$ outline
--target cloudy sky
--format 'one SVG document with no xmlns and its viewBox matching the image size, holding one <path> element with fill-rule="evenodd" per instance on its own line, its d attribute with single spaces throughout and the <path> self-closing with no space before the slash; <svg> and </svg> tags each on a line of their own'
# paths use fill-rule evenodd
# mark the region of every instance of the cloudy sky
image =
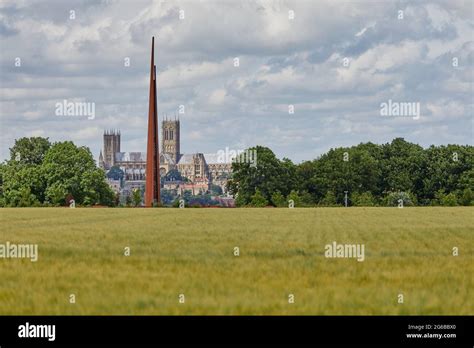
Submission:
<svg viewBox="0 0 474 348">
<path fill-rule="evenodd" d="M 27 136 L 44 136 L 53 141 L 72 140 L 77 144 L 89 146 L 96 159 L 102 146 L 103 129 L 120 128 L 122 135 L 122 151 L 145 151 L 146 143 L 150 47 L 151 37 L 155 35 L 159 118 L 178 114 L 180 105 L 185 105 L 181 120 L 182 152 L 216 152 L 224 148 L 241 149 L 257 144 L 270 147 L 279 157 L 287 157 L 297 162 L 314 158 L 333 147 L 352 145 L 369 141 L 383 144 L 398 136 L 427 147 L 431 144 L 473 144 L 474 1 L 308 1 L 262 1 L 138 1 L 134 0 L 46 1 L 2 0 L 0 4 L 0 110 L 1 142 L 0 161 L 8 157 L 15 138 Z M 64 100 L 95 103 L 95 119 L 55 115 L 56 104 Z M 381 103 L 390 101 L 420 103 L 421 118 L 381 116 Z M 293 104 L 294 114 L 288 111 Z"/>
</svg>

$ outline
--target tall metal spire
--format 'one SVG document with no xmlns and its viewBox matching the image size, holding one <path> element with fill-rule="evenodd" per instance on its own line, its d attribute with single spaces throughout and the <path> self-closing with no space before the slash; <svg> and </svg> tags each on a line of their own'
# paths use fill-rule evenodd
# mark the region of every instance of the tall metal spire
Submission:
<svg viewBox="0 0 474 348">
<path fill-rule="evenodd" d="M 151 207 L 155 204 L 160 203 L 160 183 L 159 160 L 158 130 L 157 111 L 156 82 L 156 67 L 154 63 L 154 37 L 152 37 L 151 63 L 150 70 L 149 102 L 148 126 L 147 147 L 146 181 L 145 192 L 145 207 Z"/>
</svg>

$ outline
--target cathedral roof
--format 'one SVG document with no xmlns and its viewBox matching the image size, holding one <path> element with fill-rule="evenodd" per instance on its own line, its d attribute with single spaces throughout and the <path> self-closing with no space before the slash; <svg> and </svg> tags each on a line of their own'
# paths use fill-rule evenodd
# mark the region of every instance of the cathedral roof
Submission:
<svg viewBox="0 0 474 348">
<path fill-rule="evenodd" d="M 178 164 L 192 164 L 193 162 L 194 154 L 183 154 L 180 158 Z"/>
<path fill-rule="evenodd" d="M 192 164 L 195 156 L 204 156 L 205 161 L 208 165 L 211 164 L 228 164 L 232 163 L 231 159 L 230 158 L 226 158 L 226 156 L 219 155 L 218 153 L 214 153 L 206 154 L 197 153 L 195 154 L 183 154 L 180 159 L 178 163 L 179 164 Z"/>
<path fill-rule="evenodd" d="M 145 174 L 146 172 L 146 170 L 144 169 L 139 169 L 137 168 L 133 169 L 124 167 L 120 167 L 123 172 L 127 174 Z"/>
<path fill-rule="evenodd" d="M 168 153 L 161 153 L 160 156 L 160 164 L 170 164 L 174 165 L 175 163 L 175 161 L 172 155 Z"/>
<path fill-rule="evenodd" d="M 224 156 L 220 155 L 217 153 L 213 153 L 209 154 L 204 154 L 206 161 L 207 164 L 222 164 L 231 163 L 231 161 L 226 162 L 228 161 L 225 160 L 229 160 Z"/>
<path fill-rule="evenodd" d="M 120 162 L 146 162 L 146 152 L 116 152 L 115 155 L 115 161 Z"/>
<path fill-rule="evenodd" d="M 115 155 L 115 161 L 118 162 L 146 162 L 146 152 L 116 152 Z M 160 163 L 163 164 L 165 163 L 170 164 L 175 164 L 175 161 L 172 155 L 167 153 L 161 153 L 160 156 Z"/>
</svg>

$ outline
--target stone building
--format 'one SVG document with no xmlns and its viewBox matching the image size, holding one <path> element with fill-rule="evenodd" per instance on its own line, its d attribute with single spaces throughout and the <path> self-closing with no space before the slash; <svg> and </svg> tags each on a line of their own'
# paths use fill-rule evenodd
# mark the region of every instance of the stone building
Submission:
<svg viewBox="0 0 474 348">
<path fill-rule="evenodd" d="M 226 183 L 231 174 L 232 166 L 230 161 L 225 161 L 216 154 L 205 154 L 201 153 L 185 154 L 180 153 L 180 120 L 170 120 L 164 119 L 162 123 L 161 131 L 160 174 L 163 177 L 172 170 L 176 169 L 180 172 L 181 176 L 187 178 L 190 182 L 178 184 L 177 188 L 179 192 L 189 189 L 194 193 L 198 192 L 202 193 L 209 190 L 212 184 L 221 187 L 224 193 L 226 190 Z M 145 180 L 146 166 L 146 152 L 121 152 L 120 144 L 121 138 L 120 131 L 111 130 L 113 131 L 105 131 L 103 137 L 103 149 L 100 153 L 99 158 L 99 166 L 108 172 L 114 165 L 120 168 L 124 173 L 124 178 L 125 182 L 130 181 L 137 182 L 134 186 Z"/>
</svg>

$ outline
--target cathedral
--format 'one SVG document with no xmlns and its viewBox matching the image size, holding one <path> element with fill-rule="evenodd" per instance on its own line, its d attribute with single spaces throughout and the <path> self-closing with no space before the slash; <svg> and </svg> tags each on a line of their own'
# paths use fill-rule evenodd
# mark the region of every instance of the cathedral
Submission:
<svg viewBox="0 0 474 348">
<path fill-rule="evenodd" d="M 162 123 L 161 132 L 161 145 L 159 159 L 160 176 L 164 179 L 164 188 L 177 190 L 180 195 L 186 190 L 191 191 L 192 195 L 209 192 L 212 185 L 219 186 L 224 194 L 226 190 L 226 184 L 232 169 L 232 162 L 224 159 L 216 154 L 206 154 L 200 153 L 184 154 L 180 153 L 180 121 L 164 119 Z M 124 180 L 130 187 L 140 187 L 144 185 L 146 169 L 146 152 L 121 152 L 121 135 L 120 131 L 113 130 L 103 132 L 103 148 L 99 156 L 99 166 L 108 172 L 112 167 L 119 167 L 124 172 Z M 176 180 L 172 177 L 166 177 L 169 172 L 178 170 L 184 180 Z M 113 189 L 119 190 L 118 186 Z"/>
</svg>

